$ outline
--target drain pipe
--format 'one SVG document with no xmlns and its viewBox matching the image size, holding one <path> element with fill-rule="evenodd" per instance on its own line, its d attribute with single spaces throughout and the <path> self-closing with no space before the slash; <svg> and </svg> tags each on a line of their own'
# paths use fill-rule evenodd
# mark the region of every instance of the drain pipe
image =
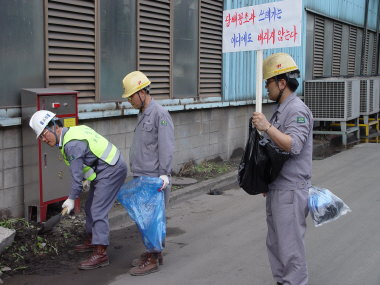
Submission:
<svg viewBox="0 0 380 285">
<path fill-rule="evenodd" d="M 361 56 L 362 54 L 361 63 L 361 68 L 360 75 L 365 75 L 364 68 L 366 68 L 365 63 L 365 57 L 366 53 L 365 49 L 367 40 L 367 36 L 368 16 L 369 0 L 366 0 L 365 7 L 364 26 L 364 30 L 362 44 L 362 51 Z"/>
</svg>

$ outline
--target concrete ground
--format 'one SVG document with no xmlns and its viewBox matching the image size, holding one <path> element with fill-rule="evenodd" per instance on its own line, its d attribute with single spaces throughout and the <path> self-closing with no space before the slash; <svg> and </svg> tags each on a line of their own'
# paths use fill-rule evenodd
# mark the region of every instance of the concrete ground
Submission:
<svg viewBox="0 0 380 285">
<path fill-rule="evenodd" d="M 222 195 L 207 195 L 210 187 L 194 189 L 185 196 L 174 199 L 168 210 L 168 234 L 163 266 L 159 272 L 144 277 L 133 277 L 128 274 L 129 264 L 144 249 L 134 226 L 113 231 L 111 237 L 111 245 L 108 250 L 111 261 L 110 266 L 90 271 L 78 271 L 75 263 L 62 264 L 62 268 L 47 269 L 39 275 L 19 276 L 6 280 L 6 284 L 20 285 L 47 284 L 53 283 L 57 285 L 101 284 L 119 285 L 126 284 L 143 285 L 147 284 L 168 285 L 215 285 L 274 285 L 269 266 L 265 246 L 266 225 L 265 220 L 265 199 L 261 195 L 250 196 L 233 184 L 227 187 L 228 181 L 217 187 L 217 183 L 211 187 L 224 190 Z M 347 203 L 352 211 L 338 220 L 316 228 L 309 217 L 306 243 L 310 280 L 309 285 L 380 285 L 380 272 L 378 268 L 380 261 L 379 247 L 380 241 L 380 229 L 379 225 L 380 207 L 379 174 L 380 144 L 361 144 L 326 159 L 313 161 L 313 184 L 328 188 Z M 237 173 L 230 173 L 230 182 L 234 181 Z"/>
</svg>

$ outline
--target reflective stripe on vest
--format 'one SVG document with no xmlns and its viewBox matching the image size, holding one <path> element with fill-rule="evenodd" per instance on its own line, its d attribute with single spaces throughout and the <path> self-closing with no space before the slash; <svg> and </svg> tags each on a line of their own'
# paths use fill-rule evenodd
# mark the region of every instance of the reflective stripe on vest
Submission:
<svg viewBox="0 0 380 285">
<path fill-rule="evenodd" d="M 97 176 L 95 172 L 91 167 L 84 165 L 83 166 L 83 175 L 84 179 L 85 179 L 89 181 L 93 181 L 96 177 Z"/>
<path fill-rule="evenodd" d="M 65 162 L 69 167 L 70 163 L 65 155 L 64 148 L 67 143 L 72 140 L 83 140 L 87 142 L 89 148 L 94 155 L 105 162 L 110 165 L 115 165 L 120 157 L 120 151 L 111 143 L 105 138 L 96 132 L 92 129 L 84 125 L 72 127 L 66 132 L 64 136 L 61 151 Z M 91 167 L 84 165 L 83 170 L 84 178 L 91 181 L 96 178 L 96 173 Z"/>
</svg>

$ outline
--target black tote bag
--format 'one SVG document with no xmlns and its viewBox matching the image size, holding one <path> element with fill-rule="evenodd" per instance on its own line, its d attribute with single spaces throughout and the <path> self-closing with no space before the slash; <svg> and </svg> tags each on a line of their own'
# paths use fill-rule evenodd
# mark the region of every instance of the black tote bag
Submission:
<svg viewBox="0 0 380 285">
<path fill-rule="evenodd" d="M 249 194 L 254 195 L 268 192 L 268 185 L 276 179 L 280 172 L 284 163 L 290 157 L 289 153 L 281 150 L 274 146 L 271 141 L 263 137 L 253 126 L 250 119 L 249 126 L 249 137 L 238 170 L 238 178 L 239 186 Z"/>
</svg>

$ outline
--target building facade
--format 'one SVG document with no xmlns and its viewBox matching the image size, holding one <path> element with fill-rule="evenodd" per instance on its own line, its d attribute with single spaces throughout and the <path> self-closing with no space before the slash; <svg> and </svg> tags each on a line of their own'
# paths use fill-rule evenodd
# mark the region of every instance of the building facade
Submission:
<svg viewBox="0 0 380 285">
<path fill-rule="evenodd" d="M 104 135 L 120 148 L 127 159 L 131 144 L 137 113 L 126 100 L 122 100 L 121 80 L 129 71 L 140 70 L 147 74 L 152 82 L 151 94 L 171 112 L 175 126 L 176 147 L 173 171 L 178 172 L 182 165 L 191 160 L 198 162 L 218 157 L 228 159 L 244 147 L 247 135 L 247 122 L 254 108 L 255 98 L 255 52 L 222 53 L 223 20 L 223 10 L 274 2 L 269 0 L 77 0 L 13 0 L 0 2 L 0 63 L 0 212 L 0 216 L 22 216 L 24 190 L 21 125 L 28 123 L 21 119 L 20 89 L 25 88 L 39 88 L 56 87 L 79 91 L 79 123 L 89 125 Z M 301 80 L 334 76 L 379 75 L 379 4 L 377 0 L 303 0 L 303 16 L 302 45 L 298 47 L 264 51 L 264 56 L 279 51 L 289 52 L 300 66 L 302 74 Z M 264 112 L 270 114 L 273 104 L 264 98 Z"/>
</svg>

